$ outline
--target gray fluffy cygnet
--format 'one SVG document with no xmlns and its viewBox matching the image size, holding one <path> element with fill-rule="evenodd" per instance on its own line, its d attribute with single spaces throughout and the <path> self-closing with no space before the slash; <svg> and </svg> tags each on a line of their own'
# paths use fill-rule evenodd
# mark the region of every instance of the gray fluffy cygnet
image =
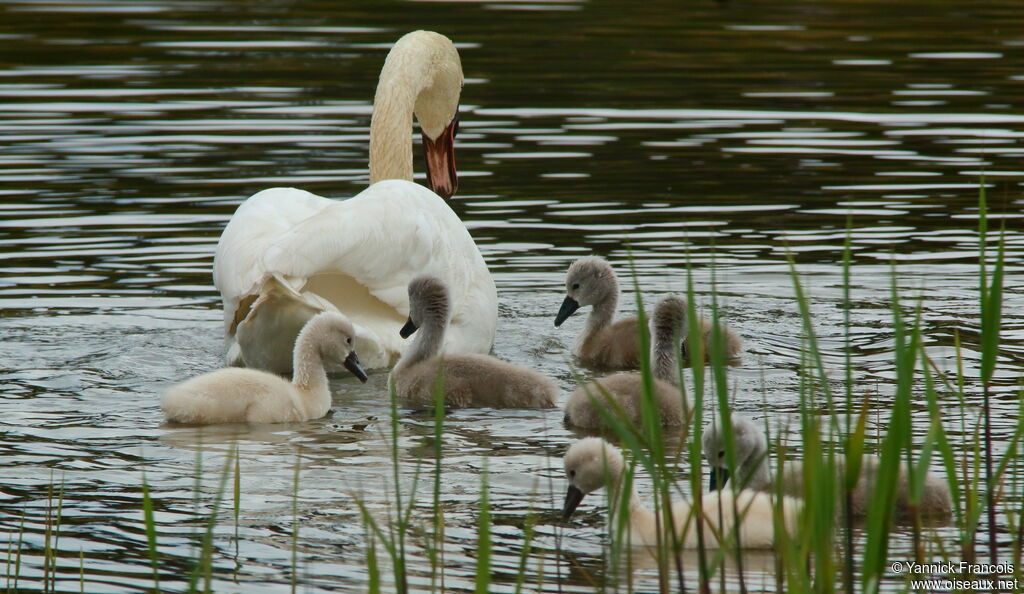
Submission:
<svg viewBox="0 0 1024 594">
<path fill-rule="evenodd" d="M 689 408 L 679 387 L 678 362 L 680 338 L 687 330 L 687 304 L 682 298 L 669 296 L 662 299 L 656 306 L 650 324 L 653 338 L 651 360 L 653 371 L 653 393 L 660 421 L 663 426 L 677 426 L 682 424 Z M 637 427 L 641 426 L 642 412 L 643 379 L 641 373 L 631 372 L 616 374 L 592 381 L 578 387 L 566 402 L 564 421 L 569 426 L 587 429 L 600 429 L 610 427 L 606 417 L 610 415 L 632 423 Z"/>
<path fill-rule="evenodd" d="M 732 415 L 735 477 L 729 477 L 726 459 L 727 442 L 721 422 L 717 421 L 704 432 L 702 441 L 703 451 L 712 473 L 712 489 L 722 489 L 729 480 L 734 480 L 743 488 L 774 492 L 778 481 L 785 494 L 801 497 L 805 494 L 803 465 L 797 461 L 786 461 L 783 470 L 778 477 L 773 477 L 768 456 L 768 444 L 764 432 L 752 420 L 740 415 Z M 924 478 L 922 494 L 917 510 L 923 517 L 948 518 L 952 511 L 952 499 L 947 483 L 929 471 Z M 876 456 L 864 455 L 859 476 L 852 493 L 850 512 L 853 517 L 865 517 L 874 493 L 881 460 Z M 906 517 L 912 513 L 909 490 L 909 472 L 905 462 L 901 462 L 896 487 L 895 513 L 897 517 Z M 841 460 L 837 467 L 838 477 L 843 474 Z"/>
<path fill-rule="evenodd" d="M 416 333 L 413 344 L 407 349 L 389 376 L 389 384 L 407 405 L 422 407 L 433 405 L 436 386 L 443 388 L 445 406 L 452 408 L 482 407 L 501 408 L 553 408 L 558 389 L 553 381 L 536 371 L 502 361 L 490 356 L 474 354 L 441 354 L 449 313 L 449 296 L 447 286 L 437 278 L 422 274 L 411 281 L 408 288 L 410 305 L 409 320 L 400 332 L 404 338 Z"/>
<path fill-rule="evenodd" d="M 619 297 L 619 284 L 615 272 L 604 258 L 591 256 L 578 259 L 568 269 L 565 285 L 567 294 L 555 319 L 555 327 L 559 326 L 581 307 L 593 306 L 585 325 L 573 348 L 573 353 L 583 365 L 603 370 L 630 370 L 640 368 L 640 347 L 638 319 L 634 316 L 614 320 Z M 730 328 L 722 324 L 721 328 L 727 362 L 733 365 L 741 364 L 742 339 Z M 713 323 L 702 316 L 699 321 L 705 359 L 711 351 Z M 684 355 L 693 351 L 688 347 L 688 334 L 681 337 Z"/>
</svg>

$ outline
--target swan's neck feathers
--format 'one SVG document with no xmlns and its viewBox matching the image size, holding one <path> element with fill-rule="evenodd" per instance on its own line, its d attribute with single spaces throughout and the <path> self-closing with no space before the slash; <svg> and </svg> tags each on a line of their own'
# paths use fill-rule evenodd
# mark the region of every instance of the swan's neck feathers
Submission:
<svg viewBox="0 0 1024 594">
<path fill-rule="evenodd" d="M 628 520 L 629 538 L 632 545 L 655 546 L 659 539 L 659 533 L 664 533 L 664 527 L 659 524 L 659 519 L 656 513 L 646 506 L 639 497 L 635 489 L 632 489 L 629 494 L 628 510 L 629 516 Z"/>
<path fill-rule="evenodd" d="M 371 184 L 383 180 L 392 179 L 413 180 L 413 156 L 411 132 L 413 121 L 413 112 L 418 91 L 409 80 L 398 76 L 393 68 L 389 70 L 389 66 L 392 62 L 390 55 L 381 74 L 375 97 L 371 122 L 369 163 Z"/>
<path fill-rule="evenodd" d="M 773 480 L 768 457 L 766 451 L 754 451 L 748 458 L 741 463 L 737 473 L 740 483 L 740 487 L 750 489 L 762 491 L 771 491 Z"/>
<path fill-rule="evenodd" d="M 610 294 L 607 298 L 593 305 L 592 310 L 587 319 L 586 326 L 584 331 L 581 336 L 584 341 L 588 338 L 599 332 L 611 324 L 617 309 L 618 294 L 617 290 Z"/>
<path fill-rule="evenodd" d="M 679 385 L 679 361 L 677 356 L 679 349 L 679 342 L 676 336 L 667 337 L 669 338 L 656 336 L 653 342 L 652 355 L 652 359 L 654 376 L 673 385 Z"/>
<path fill-rule="evenodd" d="M 412 138 L 410 134 L 414 112 L 424 134 L 436 140 L 455 117 L 463 81 L 460 59 L 454 45 L 443 35 L 425 31 L 415 31 L 402 37 L 388 54 L 381 72 L 375 96 L 370 135 L 370 183 L 390 179 L 413 180 Z"/>
<path fill-rule="evenodd" d="M 403 358 L 402 363 L 403 367 L 408 366 L 437 357 L 440 353 L 444 340 L 446 328 L 445 320 L 427 319 L 417 331 L 414 340 L 407 353 Z"/>
<path fill-rule="evenodd" d="M 293 361 L 293 384 L 298 391 L 301 402 L 295 404 L 308 412 L 317 407 L 317 403 L 312 401 L 326 394 L 329 400 L 329 391 L 328 380 L 319 346 L 321 338 L 315 325 L 308 325 L 298 336 Z"/>
</svg>

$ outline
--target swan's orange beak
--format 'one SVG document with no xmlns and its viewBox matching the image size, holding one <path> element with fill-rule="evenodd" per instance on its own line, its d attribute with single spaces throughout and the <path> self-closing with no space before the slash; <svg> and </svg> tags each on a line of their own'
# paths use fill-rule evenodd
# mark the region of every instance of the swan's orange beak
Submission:
<svg viewBox="0 0 1024 594">
<path fill-rule="evenodd" d="M 437 139 L 431 139 L 424 133 L 422 137 L 426 160 L 426 167 L 428 186 L 437 194 L 447 200 L 456 192 L 458 184 L 454 150 L 454 140 L 458 130 L 458 112 L 454 118 Z"/>
</svg>

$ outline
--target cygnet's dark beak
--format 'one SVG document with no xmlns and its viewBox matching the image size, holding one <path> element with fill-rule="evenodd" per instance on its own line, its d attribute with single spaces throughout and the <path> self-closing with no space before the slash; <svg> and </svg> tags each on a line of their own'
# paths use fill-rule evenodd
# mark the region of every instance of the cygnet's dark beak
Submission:
<svg viewBox="0 0 1024 594">
<path fill-rule="evenodd" d="M 403 338 L 407 338 L 413 334 L 417 330 L 417 326 L 413 322 L 410 315 L 405 325 L 400 329 L 400 336 Z"/>
<path fill-rule="evenodd" d="M 563 518 L 568 519 L 582 501 L 585 495 L 580 489 L 572 485 L 570 485 L 567 490 L 563 508 Z"/>
<path fill-rule="evenodd" d="M 454 148 L 454 142 L 458 129 L 458 112 L 453 119 L 437 139 L 431 139 L 425 133 L 422 135 L 424 151 L 427 165 L 426 169 L 428 186 L 438 195 L 447 200 L 456 192 L 458 185 Z"/>
<path fill-rule="evenodd" d="M 344 367 L 362 382 L 365 383 L 369 377 L 361 366 L 355 351 L 351 351 L 344 361 L 343 363 Z"/>
<path fill-rule="evenodd" d="M 578 302 L 570 296 L 566 296 L 555 319 L 554 323 L 555 327 L 559 327 L 562 323 L 576 311 L 578 310 L 580 306 Z"/>
<path fill-rule="evenodd" d="M 729 477 L 729 472 L 727 468 L 723 467 L 719 467 L 711 467 L 709 473 L 709 487 L 710 491 L 716 491 L 724 488 L 728 481 Z"/>
</svg>

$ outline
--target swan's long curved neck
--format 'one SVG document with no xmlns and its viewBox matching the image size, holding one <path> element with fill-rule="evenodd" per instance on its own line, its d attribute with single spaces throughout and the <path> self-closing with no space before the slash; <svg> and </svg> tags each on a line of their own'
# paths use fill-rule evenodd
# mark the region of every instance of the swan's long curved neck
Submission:
<svg viewBox="0 0 1024 594">
<path fill-rule="evenodd" d="M 659 529 L 657 515 L 641 501 L 635 489 L 631 488 L 629 493 L 628 508 L 631 544 L 638 545 L 654 545 L 657 539 L 656 535 Z M 616 510 L 621 509 L 615 501 Z"/>
<path fill-rule="evenodd" d="M 370 183 L 391 179 L 413 180 L 413 151 L 411 130 L 413 126 L 413 115 L 418 91 L 407 78 L 402 77 L 397 66 L 389 60 L 382 71 L 381 78 L 376 91 L 370 130 L 370 149 L 369 153 Z"/>
<path fill-rule="evenodd" d="M 293 378 L 292 383 L 304 394 L 321 394 L 329 391 L 327 374 L 324 368 L 323 359 L 318 347 L 316 337 L 307 332 L 301 332 L 298 340 L 298 344 L 293 359 Z M 302 401 L 301 405 L 309 409 L 312 403 Z"/>
<path fill-rule="evenodd" d="M 585 328 L 582 336 L 583 340 L 593 336 L 611 324 L 617 310 L 618 294 L 617 288 L 609 297 L 593 305 L 592 310 L 588 316 Z"/>
<path fill-rule="evenodd" d="M 652 343 L 652 363 L 654 376 L 673 385 L 679 385 L 679 363 L 680 337 L 674 332 L 666 333 L 655 332 Z"/>
<path fill-rule="evenodd" d="M 746 482 L 745 484 L 741 483 L 741 486 L 755 490 L 768 491 L 772 490 L 772 484 L 773 480 L 768 457 L 766 452 L 760 452 L 745 461 L 740 473 L 741 480 Z"/>
<path fill-rule="evenodd" d="M 446 321 L 437 319 L 427 319 L 417 331 L 414 341 L 400 363 L 404 367 L 434 358 L 440 354 L 444 340 L 446 328 Z"/>
</svg>

